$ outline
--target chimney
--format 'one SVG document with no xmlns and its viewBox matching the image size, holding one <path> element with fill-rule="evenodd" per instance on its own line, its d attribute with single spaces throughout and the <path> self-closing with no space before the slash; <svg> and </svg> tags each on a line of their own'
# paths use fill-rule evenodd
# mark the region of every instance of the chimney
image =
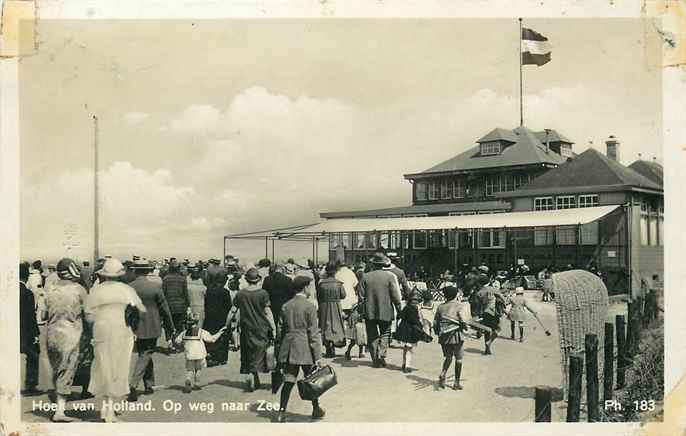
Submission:
<svg viewBox="0 0 686 436">
<path fill-rule="evenodd" d="M 618 140 L 611 134 L 606 141 L 606 156 L 611 159 L 615 161 L 619 162 L 620 158 L 620 144 Z"/>
</svg>

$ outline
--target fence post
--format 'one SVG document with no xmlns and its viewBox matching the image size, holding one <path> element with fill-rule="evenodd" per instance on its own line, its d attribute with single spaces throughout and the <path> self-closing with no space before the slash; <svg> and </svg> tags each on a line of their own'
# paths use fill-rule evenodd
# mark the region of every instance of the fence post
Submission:
<svg viewBox="0 0 686 436">
<path fill-rule="evenodd" d="M 586 380 L 587 412 L 587 416 L 588 422 L 595 422 L 599 421 L 599 411 L 598 404 L 599 398 L 598 375 L 598 339 L 596 334 L 586 334 L 585 339 Z"/>
<path fill-rule="evenodd" d="M 578 422 L 580 414 L 581 390 L 582 383 L 583 363 L 583 358 L 579 355 L 570 354 L 569 359 L 569 379 L 568 400 L 566 422 Z"/>
<path fill-rule="evenodd" d="M 603 400 L 604 404 L 607 400 L 612 400 L 613 390 L 614 366 L 614 325 L 611 323 L 605 323 L 604 342 L 604 356 L 603 376 L 604 383 Z"/>
<path fill-rule="evenodd" d="M 545 387 L 535 387 L 535 422 L 551 422 L 551 388 Z"/>
<path fill-rule="evenodd" d="M 626 347 L 625 324 L 625 319 L 624 315 L 616 315 L 615 321 L 616 325 L 617 355 L 617 388 L 622 389 L 625 385 L 626 357 Z"/>
</svg>

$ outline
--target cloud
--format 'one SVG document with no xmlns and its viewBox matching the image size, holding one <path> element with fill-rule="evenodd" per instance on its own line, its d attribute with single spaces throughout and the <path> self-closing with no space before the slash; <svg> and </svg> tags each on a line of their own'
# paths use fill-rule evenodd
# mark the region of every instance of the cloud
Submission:
<svg viewBox="0 0 686 436">
<path fill-rule="evenodd" d="M 127 123 L 131 125 L 135 125 L 139 124 L 144 121 L 149 117 L 149 113 L 139 112 L 128 112 L 123 116 L 123 120 Z"/>
</svg>

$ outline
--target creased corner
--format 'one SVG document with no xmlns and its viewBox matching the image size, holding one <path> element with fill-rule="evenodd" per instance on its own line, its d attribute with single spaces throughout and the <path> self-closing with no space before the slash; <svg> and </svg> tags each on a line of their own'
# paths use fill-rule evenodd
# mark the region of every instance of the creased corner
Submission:
<svg viewBox="0 0 686 436">
<path fill-rule="evenodd" d="M 686 64 L 686 2 L 682 0 L 644 0 L 642 11 L 645 15 L 652 18 L 654 22 L 656 30 L 662 41 L 662 67 L 668 67 L 681 66 Z"/>
<path fill-rule="evenodd" d="M 8 58 L 19 57 L 35 53 L 36 45 L 36 5 L 35 0 L 4 0 L 2 8 L 2 18 L 0 21 L 0 58 Z"/>
</svg>

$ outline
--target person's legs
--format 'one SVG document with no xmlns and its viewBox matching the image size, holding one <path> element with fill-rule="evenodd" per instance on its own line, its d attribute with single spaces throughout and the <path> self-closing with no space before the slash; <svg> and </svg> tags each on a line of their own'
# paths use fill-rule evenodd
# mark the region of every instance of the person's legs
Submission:
<svg viewBox="0 0 686 436">
<path fill-rule="evenodd" d="M 379 328 L 378 349 L 377 354 L 382 366 L 385 366 L 385 359 L 388 348 L 390 344 L 391 330 L 391 321 L 378 321 Z"/>
<path fill-rule="evenodd" d="M 25 390 L 29 393 L 33 393 L 37 391 L 36 386 L 37 388 L 39 377 L 39 353 L 37 347 L 30 347 L 25 354 L 26 358 L 25 385 Z"/>
<path fill-rule="evenodd" d="M 368 347 L 372 361 L 376 364 L 378 359 L 377 351 L 378 349 L 378 342 L 379 336 L 378 321 L 374 320 L 365 320 L 366 331 L 367 333 Z"/>
<path fill-rule="evenodd" d="M 286 418 L 285 415 L 293 386 L 295 385 L 300 368 L 301 366 L 285 363 L 283 367 L 284 373 L 284 383 L 281 389 L 279 412 L 277 418 L 277 422 L 285 422 Z"/>
<path fill-rule="evenodd" d="M 523 342 L 524 340 L 524 325 L 523 321 L 519 321 L 519 330 L 520 342 Z"/>
<path fill-rule="evenodd" d="M 404 349 L 405 356 L 404 357 L 404 368 L 405 366 L 407 372 L 411 372 L 412 368 L 412 363 L 413 351 L 416 345 L 412 345 L 408 346 L 406 345 Z"/>
<path fill-rule="evenodd" d="M 511 339 L 514 340 L 515 340 L 515 321 L 511 320 L 510 322 L 511 334 Z"/>
<path fill-rule="evenodd" d="M 130 393 L 128 397 L 128 401 L 137 401 L 136 387 L 145 376 L 147 374 L 148 383 L 155 376 L 151 365 L 152 361 L 152 356 L 156 339 L 137 339 L 135 344 L 138 355 L 129 381 L 130 389 Z"/>
<path fill-rule="evenodd" d="M 455 374 L 453 389 L 458 390 L 464 389 L 460 383 L 461 374 L 462 370 L 462 363 L 464 351 L 463 346 L 464 348 L 464 341 L 460 341 L 455 348 L 455 354 L 454 354 L 456 361 L 455 360 L 454 376 Z"/>
<path fill-rule="evenodd" d="M 185 379 L 184 393 L 189 393 L 192 391 L 194 375 L 194 371 L 192 370 L 187 370 L 186 372 Z"/>
<path fill-rule="evenodd" d="M 357 343 L 353 340 L 350 340 L 350 342 L 345 353 L 345 358 L 346 360 L 350 360 L 352 359 L 351 355 L 351 351 L 352 349 L 356 344 Z"/>
</svg>

